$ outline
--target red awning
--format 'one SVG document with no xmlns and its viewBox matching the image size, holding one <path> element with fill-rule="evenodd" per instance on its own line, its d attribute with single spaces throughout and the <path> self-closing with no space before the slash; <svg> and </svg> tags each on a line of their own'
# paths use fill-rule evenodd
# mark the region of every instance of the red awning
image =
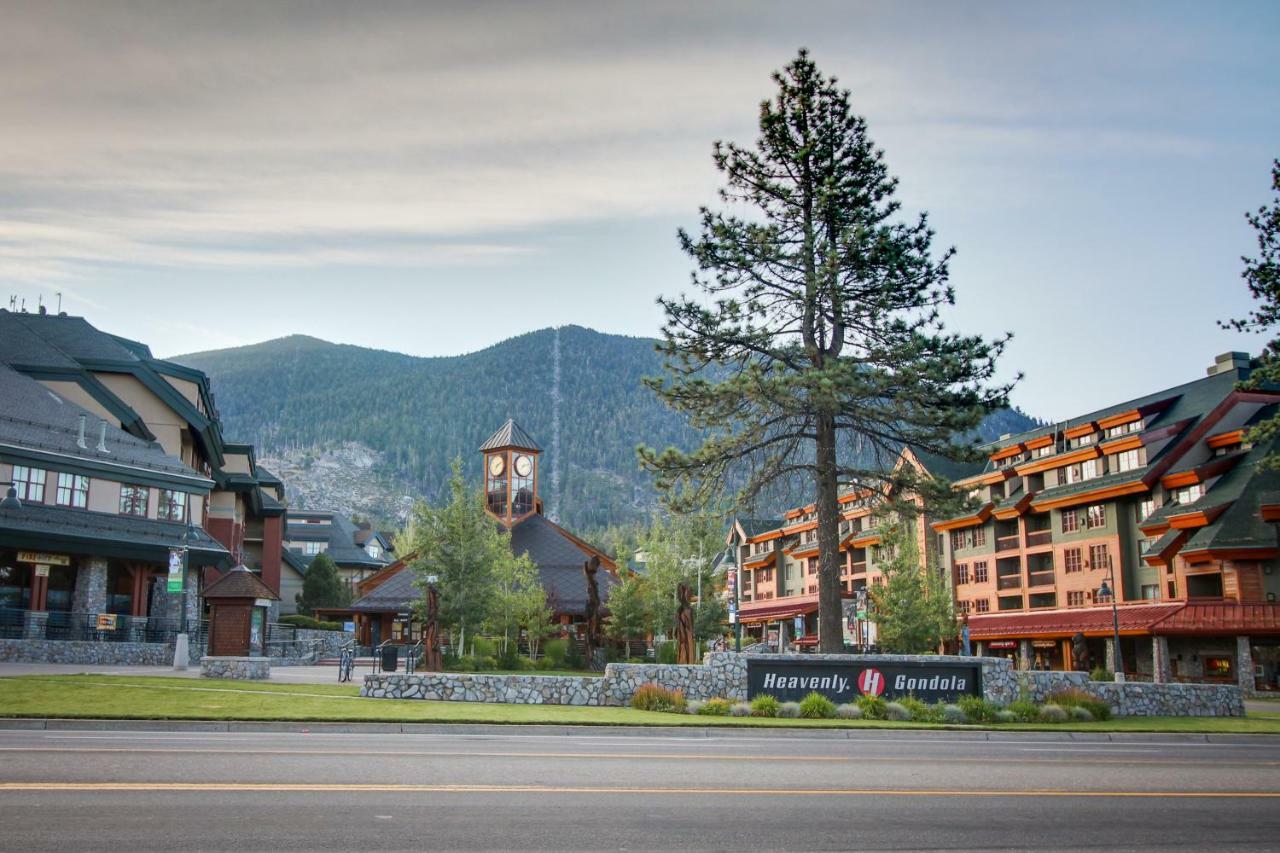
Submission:
<svg viewBox="0 0 1280 853">
<path fill-rule="evenodd" d="M 795 602 L 776 604 L 754 608 L 750 610 L 742 609 L 739 616 L 739 621 L 744 624 L 789 619 L 797 615 L 806 615 L 817 611 L 819 604 L 815 601 L 808 602 Z"/>
<path fill-rule="evenodd" d="M 1154 626 L 1154 633 L 1162 635 L 1280 635 L 1280 603 L 1239 604 L 1225 602 L 1205 603 L 1188 602 L 1176 612 L 1165 618 Z"/>
<path fill-rule="evenodd" d="M 800 647 L 804 647 L 817 646 L 819 643 L 819 638 L 817 634 L 808 634 L 792 641 L 792 645 Z"/>
<path fill-rule="evenodd" d="M 1004 638 L 1069 637 L 1081 632 L 1088 636 L 1105 636 L 1113 632 L 1112 607 L 1098 607 L 1047 610 L 1042 612 L 970 615 L 968 623 L 971 638 L 975 640 Z M 1118 609 L 1120 633 L 1149 633 L 1156 623 L 1185 607 L 1183 602 L 1145 605 L 1121 605 Z"/>
</svg>

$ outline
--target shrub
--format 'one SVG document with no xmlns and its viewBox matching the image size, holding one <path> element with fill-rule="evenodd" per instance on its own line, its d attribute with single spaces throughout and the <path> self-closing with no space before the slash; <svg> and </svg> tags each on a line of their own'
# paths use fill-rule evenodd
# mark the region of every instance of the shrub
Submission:
<svg viewBox="0 0 1280 853">
<path fill-rule="evenodd" d="M 318 620 L 312 617 L 300 614 L 293 614 L 280 617 L 278 623 L 304 629 L 331 631 L 344 631 L 343 625 L 339 622 L 325 621 Z"/>
<path fill-rule="evenodd" d="M 765 694 L 761 694 L 753 698 L 750 703 L 751 715 L 755 717 L 777 717 L 779 714 L 780 703 L 775 697 Z"/>
<path fill-rule="evenodd" d="M 1068 720 L 1068 712 L 1060 706 L 1050 703 L 1042 706 L 1040 710 L 1039 721 L 1046 723 L 1062 723 Z"/>
<path fill-rule="evenodd" d="M 977 696 L 961 696 L 957 703 L 960 708 L 973 723 L 986 723 L 993 722 L 999 707 L 994 703 Z"/>
<path fill-rule="evenodd" d="M 935 705 L 930 705 L 913 696 L 909 696 L 900 700 L 896 703 L 908 712 L 908 719 L 915 722 L 932 723 L 943 722 L 941 706 Z M 895 719 L 891 715 L 890 719 Z"/>
<path fill-rule="evenodd" d="M 847 703 L 837 706 L 836 711 L 837 718 L 851 720 L 863 719 L 863 711 L 855 704 Z"/>
<path fill-rule="evenodd" d="M 956 704 L 945 704 L 942 710 L 944 722 L 951 724 L 960 724 L 967 723 L 969 719 L 965 712 Z"/>
<path fill-rule="evenodd" d="M 472 672 L 477 670 L 476 661 L 474 657 L 469 655 L 464 655 L 455 658 L 451 661 L 447 663 L 446 668 L 454 671 L 465 672 Z"/>
<path fill-rule="evenodd" d="M 745 702 L 737 702 L 732 705 L 730 711 L 730 715 L 734 717 L 745 717 L 752 716 L 752 706 Z"/>
<path fill-rule="evenodd" d="M 886 701 L 879 697 L 862 695 L 858 697 L 855 701 L 862 712 L 864 718 L 870 720 L 883 720 L 887 719 Z"/>
<path fill-rule="evenodd" d="M 472 640 L 471 648 L 471 652 L 476 658 L 497 657 L 497 645 L 493 640 L 482 637 L 477 637 Z"/>
<path fill-rule="evenodd" d="M 779 709 L 778 716 L 784 718 L 798 718 L 800 714 L 800 704 L 795 702 L 785 702 L 780 704 Z"/>
<path fill-rule="evenodd" d="M 683 712 L 687 705 L 683 692 L 678 690 L 671 690 L 652 683 L 646 683 L 637 689 L 631 700 L 632 707 L 639 710 L 671 712 Z"/>
<path fill-rule="evenodd" d="M 810 693 L 801 701 L 799 714 L 803 719 L 830 719 L 835 717 L 835 703 L 825 696 L 815 691 Z"/>
<path fill-rule="evenodd" d="M 1007 710 L 1014 715 L 1016 721 L 1024 723 L 1034 722 L 1039 717 L 1039 706 L 1027 699 L 1019 699 L 1012 703 Z"/>
<path fill-rule="evenodd" d="M 657 663 L 662 664 L 675 664 L 677 660 L 677 651 L 676 644 L 671 641 L 659 643 L 656 648 L 656 655 Z"/>
<path fill-rule="evenodd" d="M 1102 682 L 1114 682 L 1114 673 L 1102 667 L 1095 667 L 1090 673 L 1090 680 Z"/>
<path fill-rule="evenodd" d="M 998 723 L 1011 723 L 1019 721 L 1017 715 L 1011 709 L 1002 709 L 997 712 L 995 721 Z"/>
<path fill-rule="evenodd" d="M 548 657 L 542 657 L 533 664 L 533 668 L 539 671 L 550 671 L 556 669 L 556 662 Z"/>
<path fill-rule="evenodd" d="M 506 644 L 505 648 L 500 649 L 497 658 L 498 664 L 500 669 L 517 670 L 522 669 L 521 658 L 518 648 L 518 643 L 511 641 Z"/>
<path fill-rule="evenodd" d="M 1090 722 L 1094 721 L 1095 717 L 1087 708 L 1080 706 L 1074 706 L 1067 709 L 1070 717 L 1073 721 L 1082 722 Z"/>
<path fill-rule="evenodd" d="M 542 648 L 544 661 L 549 661 L 551 665 L 545 668 L 552 669 L 559 669 L 563 668 L 564 663 L 568 648 L 568 640 L 560 638 L 548 640 L 544 642 Z"/>
<path fill-rule="evenodd" d="M 701 700 L 691 700 L 687 703 L 685 711 L 689 714 L 697 715 L 701 714 L 705 702 Z"/>
<path fill-rule="evenodd" d="M 1094 720 L 1110 720 L 1111 710 L 1109 704 L 1105 701 L 1084 690 L 1077 688 L 1064 688 L 1049 695 L 1047 701 L 1065 708 L 1072 708 L 1079 707 L 1088 710 Z"/>
<path fill-rule="evenodd" d="M 710 716 L 728 716 L 731 710 L 732 704 L 729 700 L 722 698 L 712 698 L 704 702 L 699 714 Z"/>
<path fill-rule="evenodd" d="M 899 702 L 896 701 L 892 702 L 888 702 L 885 707 L 886 715 L 887 719 L 894 721 L 909 721 L 911 718 L 911 711 Z"/>
<path fill-rule="evenodd" d="M 585 670 L 587 663 L 583 651 L 576 643 L 570 643 L 565 658 L 565 667 L 574 670 Z"/>
</svg>

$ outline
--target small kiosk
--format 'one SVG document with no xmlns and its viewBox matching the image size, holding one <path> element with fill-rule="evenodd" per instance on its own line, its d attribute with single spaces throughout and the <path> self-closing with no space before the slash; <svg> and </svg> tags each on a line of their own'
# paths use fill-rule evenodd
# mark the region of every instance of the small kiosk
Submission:
<svg viewBox="0 0 1280 853">
<path fill-rule="evenodd" d="M 210 608 L 207 655 L 201 659 L 201 675 L 207 677 L 247 679 L 269 679 L 269 660 L 266 656 L 267 622 L 270 605 L 279 598 L 251 571 L 241 564 L 204 590 L 204 597 Z"/>
</svg>

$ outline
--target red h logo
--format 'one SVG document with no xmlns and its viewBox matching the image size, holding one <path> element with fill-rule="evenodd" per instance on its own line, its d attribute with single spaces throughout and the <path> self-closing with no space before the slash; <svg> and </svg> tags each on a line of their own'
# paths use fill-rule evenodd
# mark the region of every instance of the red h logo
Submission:
<svg viewBox="0 0 1280 853">
<path fill-rule="evenodd" d="M 878 669 L 872 668 L 867 668 L 858 676 L 857 683 L 858 689 L 863 695 L 874 696 L 879 696 L 884 692 L 885 686 L 885 679 L 883 675 Z"/>
</svg>

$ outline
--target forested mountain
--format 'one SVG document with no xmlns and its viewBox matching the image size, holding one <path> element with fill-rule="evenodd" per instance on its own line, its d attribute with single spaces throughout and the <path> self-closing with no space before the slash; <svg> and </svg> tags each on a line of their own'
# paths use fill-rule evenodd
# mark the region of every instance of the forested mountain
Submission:
<svg viewBox="0 0 1280 853">
<path fill-rule="evenodd" d="M 542 445 L 541 490 L 548 511 L 576 530 L 596 529 L 642 516 L 655 501 L 650 478 L 636 467 L 636 444 L 691 446 L 696 438 L 680 416 L 666 409 L 641 383 L 641 377 L 660 373 L 660 360 L 650 339 L 603 334 L 578 326 L 529 332 L 475 353 L 453 357 L 423 358 L 293 336 L 244 347 L 180 356 L 174 359 L 209 374 L 228 439 L 255 443 L 260 454 L 354 441 L 381 452 L 387 472 L 402 478 L 414 492 L 432 499 L 440 495 L 453 457 L 461 456 L 469 476 L 480 483 L 479 445 L 510 416 L 514 418 Z M 1029 428 L 1035 422 L 1018 411 L 995 415 L 983 429 L 988 438 Z"/>
</svg>

